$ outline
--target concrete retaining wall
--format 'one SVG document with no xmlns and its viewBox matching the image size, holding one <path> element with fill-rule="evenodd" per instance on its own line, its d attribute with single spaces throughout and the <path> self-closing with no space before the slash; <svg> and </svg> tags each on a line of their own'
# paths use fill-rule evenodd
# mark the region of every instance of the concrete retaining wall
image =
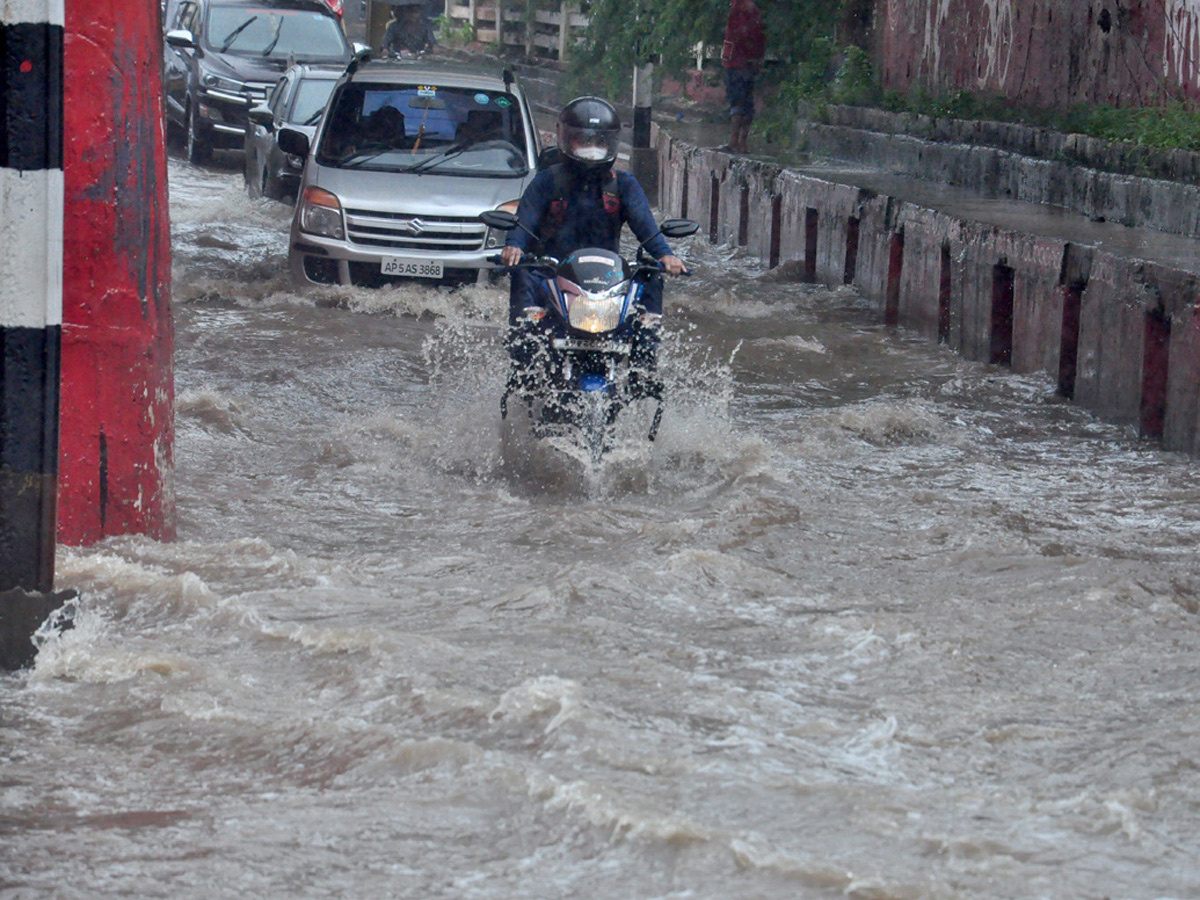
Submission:
<svg viewBox="0 0 1200 900">
<path fill-rule="evenodd" d="M 883 320 L 948 344 L 968 359 L 1010 367 L 1017 372 L 1047 372 L 1064 394 L 1107 421 L 1130 426 L 1166 448 L 1200 456 L 1200 287 L 1195 273 L 1133 259 L 1101 248 L 978 223 L 892 197 L 760 161 L 691 146 L 655 130 L 660 172 L 658 204 L 663 213 L 696 219 L 711 242 L 743 245 L 769 268 L 788 266 L 801 278 L 830 285 L 850 283 L 878 306 Z"/>
<path fill-rule="evenodd" d="M 997 94 L 1018 102 L 1054 108 L 1082 103 L 1134 106 L 1160 104 L 1181 95 L 1194 100 L 1200 96 L 1200 55 L 1196 54 L 1200 4 L 1193 0 L 969 0 L 874 0 L 875 58 L 884 87 L 904 91 L 920 87 L 938 94 L 961 90 Z"/>
<path fill-rule="evenodd" d="M 1126 145 L 1001 123 L 931 120 L 863 108 L 835 107 L 828 110 L 829 122 L 798 121 L 798 142 L 812 155 L 850 161 L 894 174 L 933 179 L 942 184 L 967 187 L 984 197 L 1056 206 L 1096 220 L 1190 236 L 1200 235 L 1200 154 L 1185 151 L 1153 152 Z"/>
</svg>

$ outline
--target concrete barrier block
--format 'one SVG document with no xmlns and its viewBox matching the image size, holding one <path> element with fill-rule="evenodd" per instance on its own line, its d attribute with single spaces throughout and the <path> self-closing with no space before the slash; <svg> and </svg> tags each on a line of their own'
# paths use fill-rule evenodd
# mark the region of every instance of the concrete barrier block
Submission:
<svg viewBox="0 0 1200 900">
<path fill-rule="evenodd" d="M 1118 424 L 1137 426 L 1140 420 L 1142 369 L 1142 343 L 1144 335 L 1148 288 L 1141 277 L 1143 267 L 1101 252 L 1094 261 L 1091 278 L 1082 294 L 1081 303 L 1078 364 L 1075 399 L 1101 417 Z"/>
<path fill-rule="evenodd" d="M 779 264 L 790 262 L 806 262 L 806 221 L 807 211 L 812 205 L 814 201 L 811 195 L 811 189 L 814 185 L 813 180 L 792 172 L 785 172 L 780 178 L 777 184 L 781 200 L 781 208 L 779 238 Z"/>
<path fill-rule="evenodd" d="M 1170 349 L 1170 373 L 1167 385 L 1166 413 L 1164 422 L 1163 445 L 1166 449 L 1180 451 L 1195 456 L 1200 454 L 1200 357 L 1200 296 L 1193 291 L 1190 310 L 1180 310 L 1171 316 Z"/>
</svg>

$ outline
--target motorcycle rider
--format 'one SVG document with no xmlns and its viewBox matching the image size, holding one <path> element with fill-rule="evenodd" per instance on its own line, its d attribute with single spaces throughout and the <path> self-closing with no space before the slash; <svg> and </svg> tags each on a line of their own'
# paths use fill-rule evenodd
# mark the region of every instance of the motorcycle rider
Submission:
<svg viewBox="0 0 1200 900">
<path fill-rule="evenodd" d="M 393 4 L 391 10 L 393 18 L 387 23 L 381 49 L 384 56 L 403 56 L 436 51 L 437 44 L 433 29 L 420 0 L 403 0 Z"/>
<path fill-rule="evenodd" d="M 606 100 L 588 95 L 571 101 L 561 109 L 557 121 L 557 140 L 561 161 L 538 173 L 522 195 L 516 215 L 522 227 L 509 231 L 500 258 L 502 265 L 515 266 L 527 250 L 560 259 L 583 247 L 599 247 L 618 253 L 622 227 L 628 223 L 637 238 L 668 275 L 682 275 L 688 271 L 660 233 L 643 188 L 631 173 L 614 170 L 621 126 L 616 111 Z M 516 368 L 529 365 L 531 323 L 525 313 L 526 308 L 544 307 L 547 301 L 536 294 L 537 284 L 525 270 L 516 269 L 511 273 L 508 352 Z M 635 363 L 647 370 L 653 370 L 658 340 L 655 328 L 648 328 L 635 345 Z M 662 278 L 656 275 L 647 284 L 641 300 L 654 323 L 662 312 Z"/>
</svg>

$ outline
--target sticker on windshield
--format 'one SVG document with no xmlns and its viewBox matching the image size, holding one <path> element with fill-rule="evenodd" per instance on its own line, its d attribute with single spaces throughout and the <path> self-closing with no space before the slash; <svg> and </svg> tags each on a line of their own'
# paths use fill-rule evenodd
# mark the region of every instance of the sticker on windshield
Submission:
<svg viewBox="0 0 1200 900">
<path fill-rule="evenodd" d="M 577 263 L 585 264 L 592 263 L 606 265 L 612 267 L 613 262 L 609 257 L 591 256 L 583 256 L 577 259 Z"/>
<path fill-rule="evenodd" d="M 474 100 L 477 104 L 484 105 L 488 104 L 491 99 L 488 94 L 480 92 L 474 95 Z"/>
<path fill-rule="evenodd" d="M 507 97 L 500 96 L 495 99 L 495 104 L 503 108 L 506 108 L 512 105 L 512 101 Z"/>
<path fill-rule="evenodd" d="M 438 88 L 434 86 L 418 85 L 417 88 L 417 95 L 420 97 L 426 97 L 431 98 L 436 96 Z"/>
</svg>

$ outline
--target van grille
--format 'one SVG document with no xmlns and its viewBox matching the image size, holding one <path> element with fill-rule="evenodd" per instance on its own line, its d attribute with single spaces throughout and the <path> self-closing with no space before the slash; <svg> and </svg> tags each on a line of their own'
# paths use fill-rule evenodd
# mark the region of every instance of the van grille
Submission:
<svg viewBox="0 0 1200 900">
<path fill-rule="evenodd" d="M 347 208 L 345 212 L 349 239 L 352 244 L 400 252 L 416 250 L 456 252 L 478 251 L 483 247 L 487 227 L 476 217 L 418 216 Z"/>
</svg>

